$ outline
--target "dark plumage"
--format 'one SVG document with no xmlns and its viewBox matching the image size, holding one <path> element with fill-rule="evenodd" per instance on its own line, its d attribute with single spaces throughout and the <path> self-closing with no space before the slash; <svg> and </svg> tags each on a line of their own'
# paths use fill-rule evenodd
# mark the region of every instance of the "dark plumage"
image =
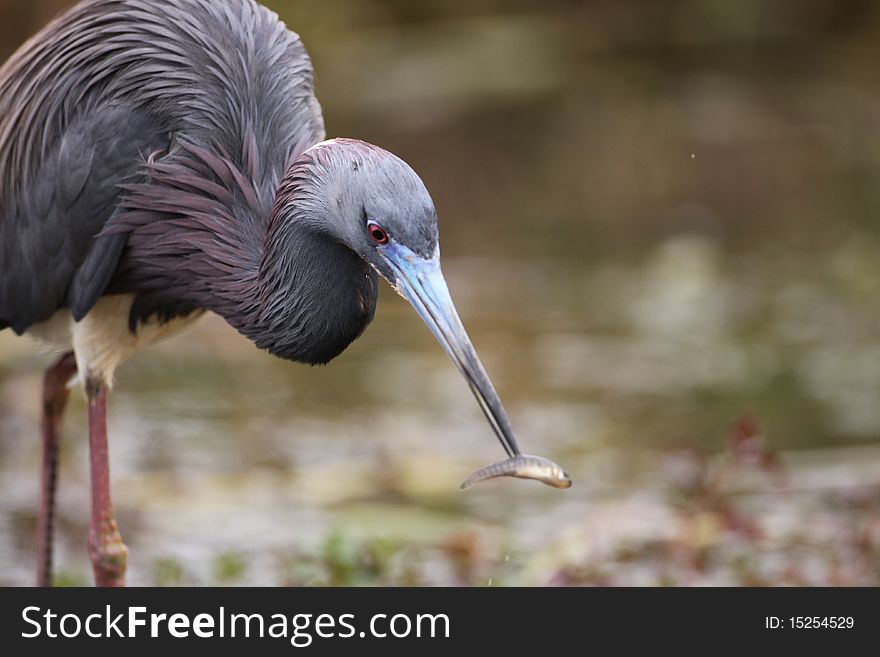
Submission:
<svg viewBox="0 0 880 657">
<path fill-rule="evenodd" d="M 184 308 L 190 300 L 157 296 L 154 287 L 165 287 L 165 279 L 145 290 L 133 289 L 151 273 L 138 271 L 139 264 L 155 257 L 184 259 L 201 279 L 258 262 L 276 189 L 286 169 L 303 150 L 324 137 L 323 121 L 313 88 L 311 63 L 300 41 L 271 12 L 249 0 L 89 0 L 75 7 L 29 42 L 0 71 L 0 299 L 0 327 L 8 325 L 20 333 L 65 306 L 80 320 L 109 285 L 113 291 L 138 291 L 138 320 L 169 306 Z M 206 234 L 224 248 L 224 253 L 206 252 Z M 209 290 L 182 290 L 199 304 Z M 156 240 L 157 234 L 170 235 L 174 239 Z M 122 275 L 110 284 L 117 267 Z"/>
<path fill-rule="evenodd" d="M 311 63 L 298 37 L 253 0 L 85 0 L 34 37 L 0 70 L 0 328 L 28 331 L 72 351 L 47 372 L 44 389 L 44 473 L 38 537 L 39 581 L 46 584 L 51 567 L 51 522 L 60 420 L 67 397 L 64 383 L 78 371 L 89 401 L 92 494 L 91 555 L 98 584 L 124 584 L 127 552 L 112 517 L 107 460 L 106 402 L 114 368 L 138 348 L 184 323 L 171 321 L 213 310 L 261 348 L 284 358 L 314 364 L 329 362 L 357 338 L 374 317 L 380 275 L 411 303 L 465 377 L 508 455 L 519 454 L 505 412 L 460 322 L 440 270 L 437 217 L 432 200 L 417 174 L 397 156 L 358 140 L 338 139 L 325 142 L 321 110 L 314 96 Z"/>
</svg>

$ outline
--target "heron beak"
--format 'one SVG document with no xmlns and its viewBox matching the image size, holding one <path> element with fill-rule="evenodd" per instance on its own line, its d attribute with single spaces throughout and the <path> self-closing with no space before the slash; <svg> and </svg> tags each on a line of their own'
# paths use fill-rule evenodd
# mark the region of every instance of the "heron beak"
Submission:
<svg viewBox="0 0 880 657">
<path fill-rule="evenodd" d="M 395 290 L 411 304 L 434 335 L 468 383 L 483 412 L 508 455 L 512 457 L 521 453 L 513 434 L 508 418 L 499 398 L 462 324 L 454 305 L 440 267 L 439 251 L 430 259 L 423 258 L 401 244 L 393 242 L 384 248 L 382 253 L 397 278 L 391 283 Z"/>
</svg>

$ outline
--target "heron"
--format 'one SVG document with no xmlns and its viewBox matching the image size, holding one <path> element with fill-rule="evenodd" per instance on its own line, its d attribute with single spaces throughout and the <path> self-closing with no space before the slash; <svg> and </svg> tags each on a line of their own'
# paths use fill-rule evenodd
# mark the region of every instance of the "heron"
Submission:
<svg viewBox="0 0 880 657">
<path fill-rule="evenodd" d="M 206 312 L 214 312 L 263 350 L 284 359 L 314 365 L 329 363 L 359 337 L 375 316 L 380 277 L 412 305 L 465 378 L 500 443 L 510 457 L 520 453 L 505 410 L 459 318 L 441 270 L 437 211 L 423 181 L 405 161 L 377 146 L 352 138 L 326 139 L 321 107 L 316 98 L 312 64 L 301 40 L 276 14 L 252 0 L 82 0 L 26 42 L 0 69 L 0 328 L 33 336 L 61 354 L 43 378 L 41 495 L 36 536 L 37 584 L 51 584 L 53 526 L 62 417 L 72 387 L 81 387 L 87 400 L 91 509 L 87 550 L 97 586 L 125 586 L 128 553 L 115 520 L 111 496 L 106 415 L 115 370 L 137 350 L 184 329 Z"/>
</svg>

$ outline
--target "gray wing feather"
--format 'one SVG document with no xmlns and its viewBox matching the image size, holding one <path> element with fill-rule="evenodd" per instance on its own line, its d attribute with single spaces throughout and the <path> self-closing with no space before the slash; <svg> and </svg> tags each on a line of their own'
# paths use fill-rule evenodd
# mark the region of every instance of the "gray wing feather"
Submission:
<svg viewBox="0 0 880 657">
<path fill-rule="evenodd" d="M 181 156 L 180 139 L 224 159 L 249 178 L 250 187 L 261 195 L 259 207 L 270 206 L 274 189 L 292 158 L 324 137 L 323 117 L 314 93 L 311 63 L 299 37 L 287 29 L 274 14 L 250 0 L 85 0 L 34 36 L 0 70 L 0 329 L 8 326 L 19 332 L 68 306 L 81 318 L 109 285 L 128 245 L 125 231 L 108 230 L 125 210 L 126 190 L 130 184 L 151 185 L 149 163 L 158 150 L 173 160 Z M 262 234 L 261 217 L 244 218 L 234 231 L 250 237 Z M 141 213 L 157 221 L 170 213 Z M 151 198 L 169 198 L 167 193 L 157 191 Z"/>
<path fill-rule="evenodd" d="M 21 333 L 31 324 L 46 319 L 60 307 L 70 307 L 77 319 L 81 319 L 105 289 L 114 271 L 125 243 L 124 236 L 95 237 L 117 211 L 123 184 L 135 181 L 147 153 L 166 144 L 154 123 L 139 111 L 121 106 L 110 106 L 97 111 L 68 127 L 56 150 L 47 157 L 28 189 L 28 193 L 0 221 L 0 241 L 14 248 L 4 249 L 0 264 L 0 322 Z"/>
</svg>

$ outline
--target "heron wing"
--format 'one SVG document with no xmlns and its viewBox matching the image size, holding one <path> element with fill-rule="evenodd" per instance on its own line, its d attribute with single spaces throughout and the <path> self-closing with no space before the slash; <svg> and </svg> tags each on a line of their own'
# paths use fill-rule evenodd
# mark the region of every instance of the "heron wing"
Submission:
<svg viewBox="0 0 880 657">
<path fill-rule="evenodd" d="M 102 294 L 115 270 L 125 242 L 125 235 L 97 235 L 119 209 L 124 192 L 122 185 L 136 181 L 149 153 L 168 146 L 156 126 L 144 113 L 122 105 L 110 105 L 83 115 L 66 130 L 30 182 L 10 205 L 3 206 L 0 221 L 0 329 L 8 326 L 21 333 L 33 324 L 47 319 L 60 308 L 69 307 L 77 320 L 83 317 Z"/>
<path fill-rule="evenodd" d="M 138 174 L 144 150 L 152 149 L 156 140 L 179 154 L 181 141 L 199 146 L 212 162 L 220 158 L 239 172 L 231 185 L 255 190 L 261 207 L 227 216 L 239 222 L 232 232 L 257 258 L 276 185 L 295 156 L 324 137 L 323 117 L 315 96 L 311 62 L 298 36 L 286 28 L 276 15 L 251 0 L 92 0 L 76 5 L 25 44 L 0 71 L 0 329 L 9 326 L 20 332 L 68 304 L 79 317 L 102 292 L 123 248 L 132 246 L 131 232 L 137 229 L 130 212 L 125 223 L 130 233 L 101 231 L 119 209 L 119 184 Z M 180 217 L 178 212 L 162 212 L 137 213 L 141 220 L 169 225 Z M 153 194 L 168 200 L 167 190 Z"/>
</svg>

